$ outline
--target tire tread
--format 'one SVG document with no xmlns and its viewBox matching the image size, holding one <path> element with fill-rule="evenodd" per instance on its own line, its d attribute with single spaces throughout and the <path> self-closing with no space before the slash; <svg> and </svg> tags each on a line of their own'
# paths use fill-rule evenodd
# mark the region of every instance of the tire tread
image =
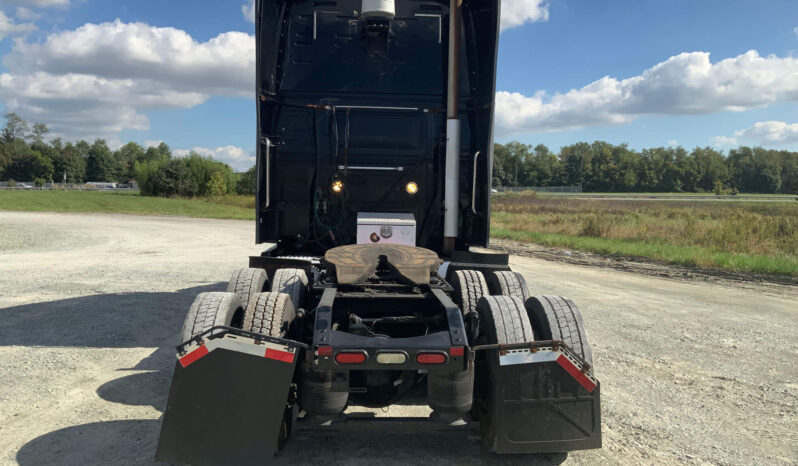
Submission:
<svg viewBox="0 0 798 466">
<path fill-rule="evenodd" d="M 570 299 L 558 296 L 536 296 L 526 301 L 526 308 L 535 330 L 543 340 L 560 340 L 564 342 L 581 356 L 588 364 L 592 365 L 592 350 L 584 328 L 584 322 L 582 316 L 577 307 Z"/>
<path fill-rule="evenodd" d="M 294 309 L 298 309 L 302 307 L 307 289 L 308 285 L 308 278 L 304 270 L 300 269 L 295 269 L 288 268 L 284 269 L 278 269 L 275 273 L 272 281 L 271 292 L 278 293 L 283 293 L 287 294 L 292 302 Z"/>
<path fill-rule="evenodd" d="M 490 294 L 485 277 L 480 271 L 472 270 L 456 270 L 453 276 L 452 285 L 454 289 L 453 297 L 455 302 L 460 308 L 463 315 L 476 311 L 478 302 L 481 298 Z"/>
<path fill-rule="evenodd" d="M 295 316 L 295 309 L 290 296 L 284 293 L 270 292 L 264 292 L 254 296 L 249 306 L 245 312 L 243 322 L 243 329 L 249 331 L 279 338 L 285 336 L 285 324 L 290 324 L 293 320 Z"/>
<path fill-rule="evenodd" d="M 491 295 L 499 295 L 510 296 L 518 298 L 525 302 L 531 296 L 524 277 L 520 273 L 509 271 L 495 271 L 486 275 L 487 284 Z"/>
<path fill-rule="evenodd" d="M 208 292 L 204 293 L 200 293 L 195 299 L 190 308 L 181 331 L 181 342 L 187 341 L 196 335 L 205 331 L 215 326 L 229 326 L 238 310 L 242 309 L 240 300 L 236 294 L 224 292 Z"/>
<path fill-rule="evenodd" d="M 268 279 L 266 272 L 262 269 L 252 268 L 239 268 L 233 272 L 227 288 L 227 292 L 234 293 L 238 295 L 244 308 L 246 308 L 254 295 L 265 290 L 267 285 Z"/>
</svg>

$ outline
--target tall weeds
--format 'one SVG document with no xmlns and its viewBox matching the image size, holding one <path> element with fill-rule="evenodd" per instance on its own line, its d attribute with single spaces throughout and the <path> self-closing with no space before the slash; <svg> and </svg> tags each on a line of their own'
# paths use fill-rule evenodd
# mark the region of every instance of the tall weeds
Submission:
<svg viewBox="0 0 798 466">
<path fill-rule="evenodd" d="M 798 203 L 737 202 L 733 203 L 692 201 L 654 201 L 569 199 L 504 195 L 493 200 L 493 223 L 495 227 L 526 232 L 646 242 L 683 246 L 699 246 L 722 252 L 761 255 L 798 257 Z"/>
</svg>

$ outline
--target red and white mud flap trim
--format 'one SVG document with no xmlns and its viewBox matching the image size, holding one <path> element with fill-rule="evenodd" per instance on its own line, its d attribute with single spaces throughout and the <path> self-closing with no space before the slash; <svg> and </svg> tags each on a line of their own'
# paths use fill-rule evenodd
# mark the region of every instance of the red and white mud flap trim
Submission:
<svg viewBox="0 0 798 466">
<path fill-rule="evenodd" d="M 297 349 L 269 342 L 263 342 L 256 344 L 254 339 L 235 335 L 228 334 L 223 337 L 215 339 L 205 340 L 201 346 L 193 343 L 189 346 L 186 354 L 177 356 L 182 367 L 187 367 L 216 349 L 222 349 L 251 355 L 293 364 Z"/>
<path fill-rule="evenodd" d="M 536 352 L 532 352 L 528 349 L 514 350 L 508 350 L 506 354 L 500 356 L 500 366 L 534 363 L 554 362 L 559 365 L 568 373 L 583 387 L 589 392 L 592 392 L 596 387 L 598 383 L 596 378 L 590 373 L 582 370 L 583 365 L 572 356 L 560 350 L 556 350 L 552 349 L 540 349 Z"/>
</svg>

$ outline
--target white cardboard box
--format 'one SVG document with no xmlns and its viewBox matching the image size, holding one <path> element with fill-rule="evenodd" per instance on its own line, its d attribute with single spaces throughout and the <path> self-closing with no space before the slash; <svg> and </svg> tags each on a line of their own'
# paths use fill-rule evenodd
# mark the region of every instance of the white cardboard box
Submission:
<svg viewBox="0 0 798 466">
<path fill-rule="evenodd" d="M 357 244 L 376 244 L 380 243 L 393 244 L 400 244 L 414 246 L 416 245 L 416 223 L 413 214 L 405 213 L 381 213 L 359 212 L 357 222 Z"/>
</svg>

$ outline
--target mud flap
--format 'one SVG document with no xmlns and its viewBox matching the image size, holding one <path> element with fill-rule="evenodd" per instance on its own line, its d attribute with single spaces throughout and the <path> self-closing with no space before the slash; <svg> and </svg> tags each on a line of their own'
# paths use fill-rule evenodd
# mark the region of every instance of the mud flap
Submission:
<svg viewBox="0 0 798 466">
<path fill-rule="evenodd" d="M 271 462 L 276 451 L 281 431 L 299 350 L 297 346 L 285 340 L 283 344 L 228 333 L 220 336 L 187 344 L 178 359 L 164 416 L 156 457 L 157 461 L 203 465 L 234 464 L 267 464 Z"/>
<path fill-rule="evenodd" d="M 556 345 L 517 350 L 502 350 L 494 349 L 489 351 L 488 359 L 499 359 L 494 372 L 494 379 L 487 394 L 487 416 L 480 425 L 484 448 L 496 453 L 550 453 L 597 448 L 601 448 L 600 383 L 584 368 L 590 368 L 564 346 Z"/>
</svg>

